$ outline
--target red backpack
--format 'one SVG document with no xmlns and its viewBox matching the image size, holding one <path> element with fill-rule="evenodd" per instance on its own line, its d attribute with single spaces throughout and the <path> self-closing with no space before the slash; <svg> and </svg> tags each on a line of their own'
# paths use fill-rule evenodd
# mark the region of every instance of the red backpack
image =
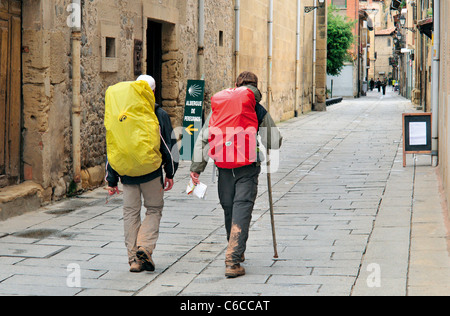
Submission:
<svg viewBox="0 0 450 316">
<path fill-rule="evenodd" d="M 253 92 L 244 87 L 221 91 L 212 97 L 212 114 L 209 125 L 209 142 L 210 146 L 209 155 L 214 161 L 219 168 L 230 169 L 238 168 L 249 165 L 257 161 L 257 133 L 259 125 L 255 109 L 256 105 L 255 97 Z"/>
</svg>

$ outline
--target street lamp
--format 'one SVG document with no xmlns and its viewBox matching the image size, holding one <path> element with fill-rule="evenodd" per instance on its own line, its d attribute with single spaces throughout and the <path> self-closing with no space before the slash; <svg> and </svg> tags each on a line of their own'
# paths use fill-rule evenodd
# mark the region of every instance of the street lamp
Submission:
<svg viewBox="0 0 450 316">
<path fill-rule="evenodd" d="M 311 12 L 312 11 L 319 8 L 324 7 L 325 3 L 325 0 L 319 0 L 319 6 L 307 6 L 304 8 L 304 12 L 307 13 Z"/>
<path fill-rule="evenodd" d="M 415 28 L 407 27 L 405 27 L 406 21 L 406 17 L 403 15 L 401 15 L 399 19 L 401 28 L 408 30 L 414 33 L 416 32 Z"/>
</svg>

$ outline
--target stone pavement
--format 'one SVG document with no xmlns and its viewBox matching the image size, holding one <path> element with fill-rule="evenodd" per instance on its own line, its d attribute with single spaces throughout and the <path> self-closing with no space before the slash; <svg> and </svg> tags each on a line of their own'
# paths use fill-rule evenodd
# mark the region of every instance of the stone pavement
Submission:
<svg viewBox="0 0 450 316">
<path fill-rule="evenodd" d="M 209 187 L 207 201 L 190 198 L 183 193 L 189 179 L 189 163 L 181 163 L 174 190 L 167 194 L 159 242 L 154 257 L 157 268 L 154 273 L 129 274 L 123 235 L 122 211 L 120 198 L 105 205 L 105 191 L 101 188 L 41 209 L 36 212 L 0 222 L 0 295 L 60 295 L 69 296 L 118 295 L 129 296 L 164 295 L 168 296 L 231 295 L 295 296 L 336 295 L 450 295 L 449 223 L 447 210 L 443 206 L 438 177 L 427 156 L 408 156 L 407 167 L 402 168 L 401 112 L 414 112 L 411 103 L 391 92 L 384 96 L 372 91 L 366 98 L 350 100 L 329 107 L 327 112 L 313 112 L 280 124 L 285 141 L 280 156 L 280 167 L 272 176 L 279 259 L 274 261 L 265 173 L 260 176 L 260 183 L 244 265 L 248 273 L 243 277 L 228 280 L 224 276 L 224 261 L 226 241 L 222 210 L 217 197 L 217 185 L 212 182 L 212 164 L 201 178 Z"/>
</svg>

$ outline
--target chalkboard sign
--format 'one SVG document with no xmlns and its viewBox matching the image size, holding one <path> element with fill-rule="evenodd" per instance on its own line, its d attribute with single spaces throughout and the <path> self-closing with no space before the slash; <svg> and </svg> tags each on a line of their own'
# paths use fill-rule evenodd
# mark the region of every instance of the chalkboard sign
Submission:
<svg viewBox="0 0 450 316">
<path fill-rule="evenodd" d="M 403 116 L 403 166 L 406 167 L 406 154 L 432 154 L 432 113 L 404 113 Z"/>
</svg>

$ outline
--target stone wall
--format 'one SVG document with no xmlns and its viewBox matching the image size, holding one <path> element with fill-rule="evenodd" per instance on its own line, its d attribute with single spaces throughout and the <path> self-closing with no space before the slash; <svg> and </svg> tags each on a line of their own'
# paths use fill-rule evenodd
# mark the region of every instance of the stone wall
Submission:
<svg viewBox="0 0 450 316">
<path fill-rule="evenodd" d="M 147 42 L 145 30 L 147 18 L 162 23 L 162 105 L 171 117 L 174 127 L 181 126 L 186 83 L 188 79 L 197 79 L 198 19 L 198 0 L 147 1 L 133 0 L 110 1 L 110 0 L 82 1 L 81 76 L 81 158 L 83 187 L 99 185 L 103 178 L 102 172 L 106 156 L 105 131 L 103 124 L 105 91 L 109 86 L 121 81 L 135 80 L 133 57 L 135 39 Z M 24 105 L 23 148 L 24 180 L 33 180 L 44 188 L 44 200 L 57 199 L 67 194 L 72 178 L 72 129 L 71 125 L 72 103 L 72 76 L 71 29 L 67 23 L 69 0 L 44 0 L 38 1 L 24 0 L 23 5 L 23 45 L 28 50 L 23 55 L 23 87 Z M 234 10 L 229 1 L 206 1 L 205 65 L 206 95 L 207 101 L 216 92 L 233 85 L 233 67 L 232 54 Z M 115 38 L 115 58 L 105 59 L 106 37 Z M 219 48 L 219 31 L 224 38 Z M 144 73 L 146 68 L 145 52 L 144 48 Z"/>
<path fill-rule="evenodd" d="M 92 1 L 82 0 L 81 56 L 81 159 L 83 188 L 95 187 L 102 184 L 106 154 L 105 131 L 103 124 L 105 91 L 109 86 L 121 81 L 135 80 L 134 65 L 134 51 L 135 39 L 143 42 L 142 67 L 144 74 L 147 68 L 147 34 L 148 20 L 162 24 L 162 59 L 161 88 L 162 106 L 169 113 L 174 127 L 179 133 L 182 125 L 187 79 L 199 79 L 198 20 L 198 0 L 114 0 L 104 0 Z M 23 180 L 31 180 L 44 187 L 43 196 L 45 201 L 60 198 L 73 189 L 72 132 L 72 30 L 67 23 L 69 0 L 23 0 L 23 9 L 23 77 Z M 205 1 L 205 31 L 204 64 L 206 113 L 210 108 L 210 99 L 216 92 L 233 86 L 235 81 L 234 56 L 234 0 Z M 293 117 L 295 104 L 296 24 L 297 1 L 293 0 L 275 0 L 273 74 L 273 105 L 270 111 L 276 121 Z M 265 96 L 267 91 L 268 17 L 268 0 L 241 1 L 241 50 L 240 71 L 249 70 L 255 72 L 261 80 L 260 89 Z M 301 91 L 298 102 L 307 111 L 311 110 L 312 29 L 306 26 L 301 35 L 302 44 L 299 74 Z M 302 25 L 312 25 L 313 14 L 302 15 Z M 303 1 L 303 6 L 312 4 L 312 0 Z"/>
<path fill-rule="evenodd" d="M 26 0 L 22 2 L 23 14 L 22 18 L 23 32 L 22 45 L 25 49 L 22 55 L 23 75 L 23 132 L 23 160 L 24 180 L 32 180 L 44 186 L 44 200 L 50 200 L 53 194 L 62 196 L 65 192 L 69 177 L 63 179 L 69 170 L 71 162 L 70 155 L 70 91 L 69 68 L 70 32 L 54 27 L 60 23 L 60 18 L 65 10 L 63 1 L 54 4 L 50 1 L 36 1 Z"/>
<path fill-rule="evenodd" d="M 303 14 L 303 10 L 302 8 L 301 27 L 301 42 L 300 69 L 301 75 L 300 84 L 301 82 L 300 102 L 304 111 L 304 112 L 312 111 L 313 93 L 313 33 L 314 13 L 310 12 L 310 13 Z M 310 6 L 314 5 L 314 0 L 308 0 L 306 1 L 302 1 L 302 6 Z"/>
<path fill-rule="evenodd" d="M 297 6 L 297 1 L 287 0 L 274 1 L 272 85 L 272 102 L 270 112 L 276 121 L 285 120 L 293 117 L 295 108 L 296 56 Z M 263 103 L 267 105 L 268 61 L 268 31 L 269 1 L 241 1 L 241 13 L 241 17 L 240 71 L 248 70 L 257 74 L 260 80 L 259 88 L 263 94 Z M 297 105 L 301 114 L 302 101 L 305 112 L 311 111 L 312 89 L 312 34 L 313 14 L 303 14 L 304 6 L 313 4 L 312 0 L 302 1 L 301 16 L 301 42 L 299 71 L 300 83 L 299 99 Z"/>
<path fill-rule="evenodd" d="M 389 58 L 393 56 L 392 52 L 394 44 L 393 37 L 390 33 L 386 35 L 377 35 L 375 38 L 375 45 L 377 52 L 377 60 L 375 61 L 376 73 L 373 77 L 376 81 L 379 77 L 381 81 L 382 80 L 389 77 L 389 74 L 393 72 L 393 67 L 389 63 Z M 381 75 L 382 72 L 386 73 L 383 75 Z"/>
<path fill-rule="evenodd" d="M 285 1 L 274 1 L 274 26 L 272 84 L 273 100 L 271 113 L 276 121 L 285 120 L 294 116 L 295 98 L 295 93 L 296 45 L 297 11 L 297 5 L 296 1 L 283 0 Z"/>
<path fill-rule="evenodd" d="M 205 1 L 205 45 L 204 50 L 205 100 L 206 112 L 210 112 L 210 99 L 216 93 L 224 89 L 231 88 L 234 82 L 233 65 L 234 21 L 234 7 L 232 2 L 228 0 L 218 0 L 216 1 Z M 180 83 L 180 88 L 178 104 L 179 108 L 178 119 L 176 126 L 182 126 L 182 121 L 183 109 L 186 92 L 187 79 L 201 79 L 198 73 L 198 13 L 197 0 L 186 1 L 185 21 L 180 26 L 180 45 L 181 66 L 184 71 L 183 75 L 183 79 Z M 219 44 L 219 34 L 222 34 L 222 42 Z"/>
</svg>

